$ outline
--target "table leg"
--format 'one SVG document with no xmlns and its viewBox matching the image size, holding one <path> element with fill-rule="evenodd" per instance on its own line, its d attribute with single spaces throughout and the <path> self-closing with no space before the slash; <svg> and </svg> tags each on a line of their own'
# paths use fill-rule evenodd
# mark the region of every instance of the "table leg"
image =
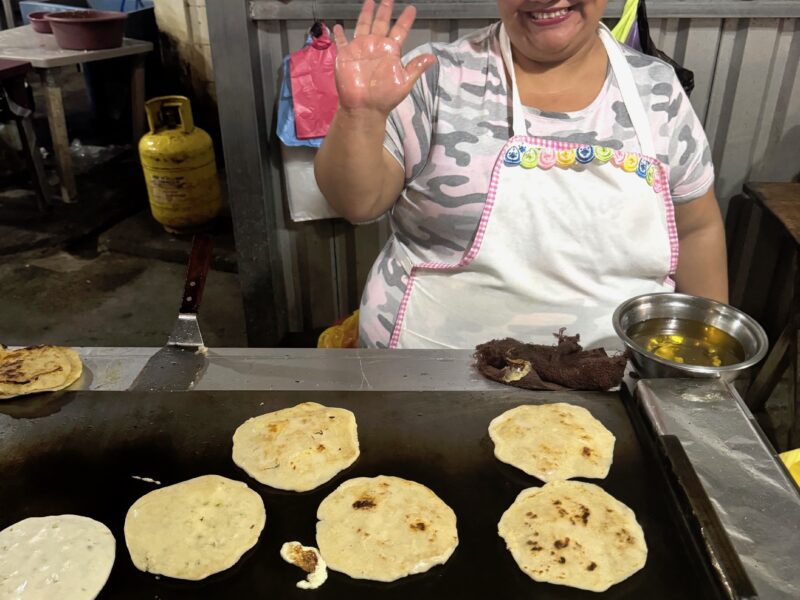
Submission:
<svg viewBox="0 0 800 600">
<path fill-rule="evenodd" d="M 791 367 L 793 340 L 797 336 L 798 324 L 798 316 L 794 315 L 789 321 L 764 362 L 746 394 L 745 402 L 753 413 L 761 411 L 788 368 Z"/>
<path fill-rule="evenodd" d="M 790 388 L 791 392 L 790 399 L 791 405 L 790 416 L 789 449 L 800 448 L 800 331 L 798 331 L 795 341 L 794 355 L 793 360 L 792 379 Z"/>
<path fill-rule="evenodd" d="M 132 59 L 131 82 L 132 131 L 134 153 L 138 158 L 138 144 L 141 138 L 146 132 L 145 97 L 145 60 L 143 56 L 134 56 Z"/>
<path fill-rule="evenodd" d="M 31 174 L 32 172 L 34 186 L 37 197 L 37 206 L 40 212 L 44 212 L 52 205 L 49 194 L 49 187 L 46 174 L 36 139 L 35 131 L 30 117 L 26 117 L 16 120 L 17 126 Z"/>
<path fill-rule="evenodd" d="M 44 89 L 48 122 L 51 134 L 60 182 L 62 200 L 66 203 L 76 202 L 77 190 L 69 147 L 69 140 L 61 90 L 57 75 L 52 69 L 44 69 L 39 71 Z"/>
<path fill-rule="evenodd" d="M 3 5 L 5 17 L 5 29 L 11 29 L 15 27 L 13 7 L 12 4 L 12 0 L 3 0 Z"/>
</svg>

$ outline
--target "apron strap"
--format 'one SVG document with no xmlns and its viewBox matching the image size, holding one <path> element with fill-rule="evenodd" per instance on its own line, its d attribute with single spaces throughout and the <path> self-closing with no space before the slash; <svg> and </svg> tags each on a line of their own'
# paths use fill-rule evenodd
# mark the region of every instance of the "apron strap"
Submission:
<svg viewBox="0 0 800 600">
<path fill-rule="evenodd" d="M 639 142 L 642 154 L 655 159 L 655 147 L 650 124 L 630 67 L 620 44 L 616 40 L 606 26 L 601 23 L 600 28 L 600 37 L 606 49 L 611 67 L 620 89 L 623 101 L 631 119 L 632 125 Z"/>
<path fill-rule="evenodd" d="M 527 130 L 523 107 L 519 95 L 512 55 L 510 40 L 507 34 L 504 24 L 501 23 L 499 36 L 500 40 L 501 54 L 507 70 L 510 76 L 510 81 L 509 86 L 511 91 L 512 101 L 512 131 L 514 136 L 522 136 L 527 135 Z"/>
<path fill-rule="evenodd" d="M 619 86 L 623 101 L 630 116 L 633 128 L 639 142 L 642 154 L 655 158 L 655 147 L 649 121 L 630 68 L 620 45 L 614 38 L 606 26 L 600 23 L 599 33 L 609 58 L 609 62 L 613 73 Z M 527 131 L 523 108 L 518 90 L 511 48 L 511 44 L 504 25 L 501 22 L 499 36 L 501 53 L 506 69 L 510 76 L 510 83 L 512 102 L 512 129 L 514 137 L 527 135 Z"/>
</svg>

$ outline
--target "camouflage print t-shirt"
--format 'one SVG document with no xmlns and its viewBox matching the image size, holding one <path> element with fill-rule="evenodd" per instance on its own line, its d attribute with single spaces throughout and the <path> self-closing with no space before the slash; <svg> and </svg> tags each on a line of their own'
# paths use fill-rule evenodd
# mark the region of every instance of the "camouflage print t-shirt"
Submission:
<svg viewBox="0 0 800 600">
<path fill-rule="evenodd" d="M 512 136 L 510 125 L 511 107 L 499 44 L 499 22 L 449 44 L 427 44 L 411 52 L 405 60 L 424 52 L 433 52 L 437 60 L 388 118 L 384 145 L 405 169 L 405 188 L 388 215 L 393 233 L 372 269 L 362 299 L 360 317 L 360 341 L 366 347 L 387 347 L 409 276 L 403 264 L 426 262 L 457 262 L 469 246 L 478 225 L 495 160 L 505 142 Z M 668 169 L 671 196 L 676 204 L 690 201 L 704 194 L 713 185 L 714 174 L 709 145 L 702 127 L 672 68 L 663 62 L 625 47 L 624 51 L 649 117 L 657 156 Z M 641 151 L 614 75 L 610 70 L 598 97 L 585 109 L 572 113 L 544 112 L 526 107 L 528 135 L 635 152 Z"/>
</svg>

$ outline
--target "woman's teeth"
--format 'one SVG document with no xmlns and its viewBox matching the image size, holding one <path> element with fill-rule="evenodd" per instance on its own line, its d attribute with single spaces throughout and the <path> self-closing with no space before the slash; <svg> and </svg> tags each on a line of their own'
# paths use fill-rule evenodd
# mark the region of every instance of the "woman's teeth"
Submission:
<svg viewBox="0 0 800 600">
<path fill-rule="evenodd" d="M 568 15 L 570 8 L 566 8 L 557 11 L 545 12 L 533 12 L 529 13 L 534 20 L 542 20 L 558 18 L 564 16 Z"/>
</svg>

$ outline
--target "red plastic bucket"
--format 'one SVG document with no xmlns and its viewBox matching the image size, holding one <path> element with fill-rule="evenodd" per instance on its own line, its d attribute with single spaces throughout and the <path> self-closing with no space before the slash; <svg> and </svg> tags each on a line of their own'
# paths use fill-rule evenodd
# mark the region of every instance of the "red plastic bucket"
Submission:
<svg viewBox="0 0 800 600">
<path fill-rule="evenodd" d="M 34 30 L 39 33 L 50 34 L 52 33 L 51 24 L 47 21 L 46 17 L 49 13 L 45 11 L 36 11 L 38 12 L 33 12 L 28 15 L 28 20 Z"/>
<path fill-rule="evenodd" d="M 94 50 L 116 48 L 122 46 L 124 30 L 124 22 L 127 17 L 126 13 L 119 12 L 86 10 L 87 11 L 75 11 L 51 13 L 45 17 L 51 25 L 56 41 L 60 48 L 72 50 Z"/>
</svg>

